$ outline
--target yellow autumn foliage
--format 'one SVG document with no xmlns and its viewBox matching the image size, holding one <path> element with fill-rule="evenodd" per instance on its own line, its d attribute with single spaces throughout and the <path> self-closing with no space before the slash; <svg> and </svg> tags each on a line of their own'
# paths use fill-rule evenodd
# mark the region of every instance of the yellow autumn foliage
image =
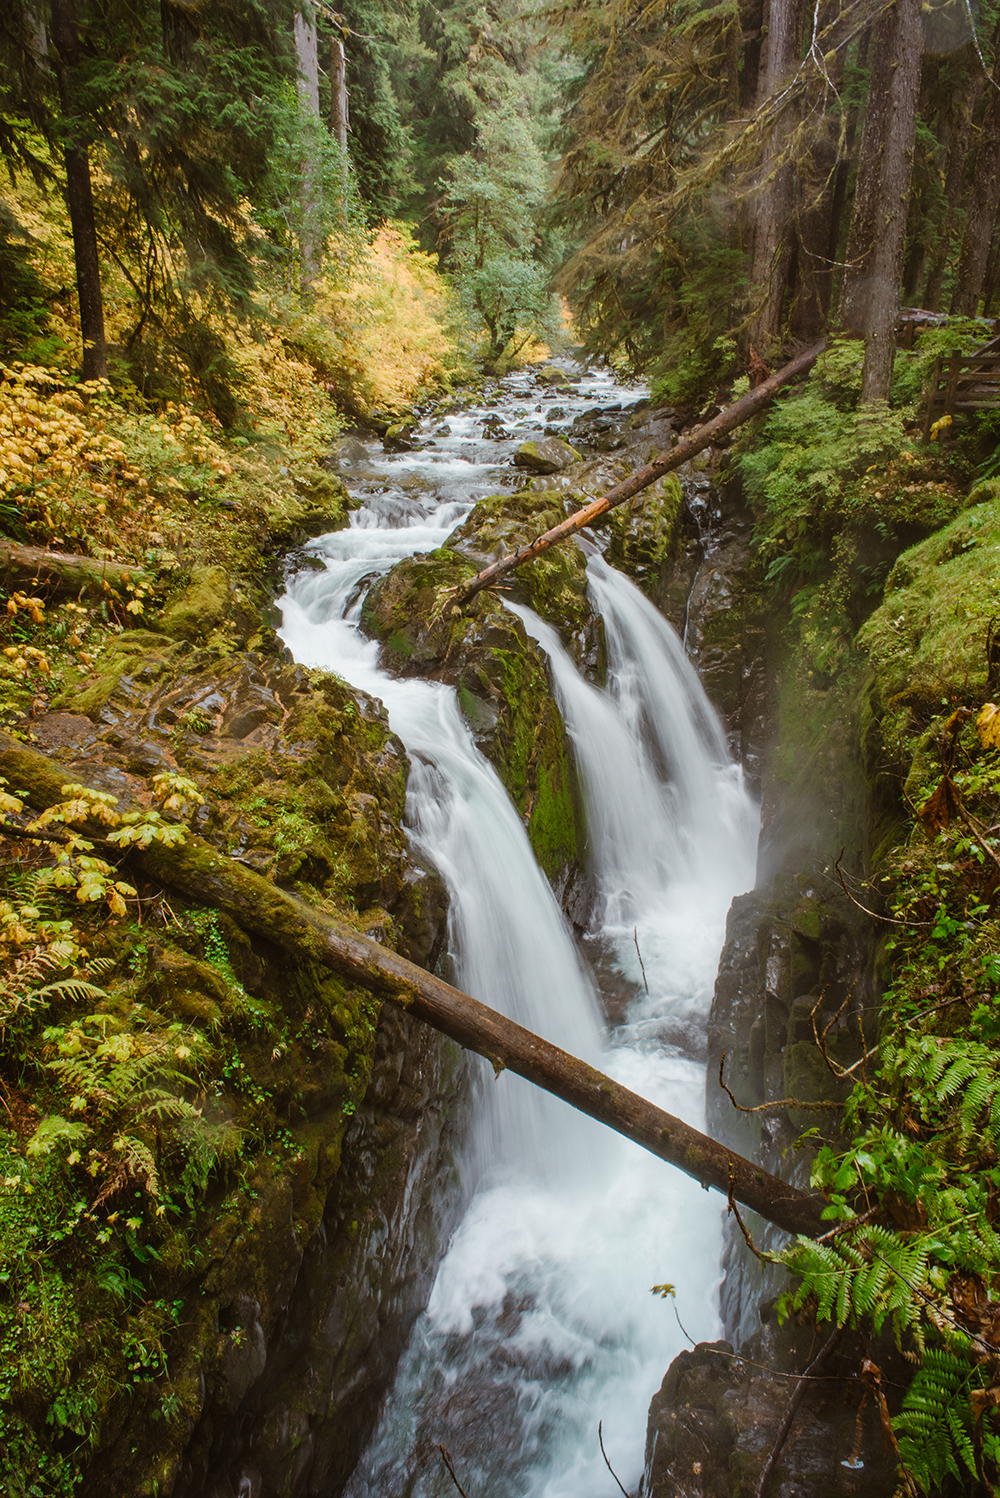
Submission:
<svg viewBox="0 0 1000 1498">
<path fill-rule="evenodd" d="M 321 368 L 335 400 L 362 412 L 403 410 L 426 388 L 446 380 L 446 363 L 456 355 L 456 345 L 445 329 L 454 312 L 450 290 L 436 273 L 434 258 L 415 249 L 408 233 L 398 226 L 383 225 L 360 254 L 353 245 L 332 243 L 314 308 L 302 313 L 290 330 Z"/>
</svg>

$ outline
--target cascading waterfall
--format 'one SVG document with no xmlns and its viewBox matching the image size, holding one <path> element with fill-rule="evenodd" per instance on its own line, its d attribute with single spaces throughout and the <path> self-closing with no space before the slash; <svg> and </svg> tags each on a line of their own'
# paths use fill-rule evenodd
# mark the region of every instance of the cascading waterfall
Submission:
<svg viewBox="0 0 1000 1498">
<path fill-rule="evenodd" d="M 548 655 L 585 787 L 597 901 L 590 935 L 640 992 L 625 1023 L 602 1046 L 593 986 L 501 783 L 472 741 L 451 690 L 435 683 L 393 680 L 377 669 L 377 647 L 357 633 L 361 580 L 406 554 L 439 546 L 467 509 L 489 469 L 466 461 L 462 497 L 433 507 L 404 492 L 377 493 L 346 530 L 314 543 L 327 571 L 297 576 L 284 602 L 283 636 L 298 660 L 332 669 L 382 700 L 412 759 L 407 814 L 415 844 L 439 871 L 450 890 L 449 945 L 458 985 L 698 1126 L 703 1126 L 703 1071 L 696 1059 L 730 898 L 752 882 L 755 818 L 711 710 L 671 630 L 640 594 L 596 555 L 589 562 L 591 589 L 606 622 L 610 686 L 601 692 L 581 679 L 553 631 L 526 610 L 516 610 Z M 440 1267 L 427 1312 L 418 1321 L 378 1431 L 349 1489 L 350 1498 L 440 1498 L 455 1491 L 437 1448 L 446 1446 L 466 1492 L 479 1498 L 606 1498 L 608 1476 L 596 1437 L 600 1419 L 609 1458 L 627 1487 L 639 1481 L 647 1402 L 683 1339 L 670 1305 L 649 1295 L 654 1282 L 673 1281 L 686 1330 L 697 1340 L 715 1334 L 721 1212 L 717 1200 L 641 1151 L 506 1073 L 495 1081 L 485 1066 L 465 1174 L 471 1204 Z M 471 438 L 473 415 L 445 452 L 409 460 L 407 475 L 421 469 L 425 492 L 450 469 L 455 491 L 457 443 Z"/>
</svg>

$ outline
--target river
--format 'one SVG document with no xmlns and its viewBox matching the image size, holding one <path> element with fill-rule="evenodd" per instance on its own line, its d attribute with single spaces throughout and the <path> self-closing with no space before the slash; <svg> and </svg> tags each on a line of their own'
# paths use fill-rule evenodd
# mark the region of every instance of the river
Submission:
<svg viewBox="0 0 1000 1498">
<path fill-rule="evenodd" d="M 431 446 L 388 456 L 377 444 L 343 476 L 361 505 L 348 528 L 317 539 L 308 549 L 326 565 L 291 577 L 283 604 L 283 638 L 298 661 L 329 669 L 382 700 L 412 760 L 406 815 L 413 843 L 450 889 L 449 956 L 457 985 L 699 1127 L 704 1127 L 704 1030 L 730 900 L 753 883 L 757 817 L 716 717 L 673 631 L 641 594 L 587 543 L 591 598 L 604 617 L 610 670 L 604 691 L 582 678 L 553 630 L 525 608 L 514 609 L 547 656 L 584 787 L 595 898 L 588 932 L 576 939 L 536 865 L 522 824 L 494 771 L 476 747 L 451 689 L 437 683 L 394 679 L 378 668 L 378 648 L 357 629 L 365 583 L 406 555 L 439 547 L 480 497 L 510 487 L 512 451 L 538 435 L 553 400 L 527 372 L 506 378 L 489 401 L 422 429 Z M 633 1493 L 641 1479 L 647 1405 L 672 1357 L 689 1341 L 717 1336 L 722 1214 L 718 1197 L 507 1072 L 495 1080 L 485 1063 L 461 1167 L 466 1212 L 439 1267 L 429 1304 L 414 1330 L 374 1437 L 347 1491 L 350 1498 L 444 1498 L 461 1488 L 471 1498 L 604 1498 L 615 1489 L 597 1435 L 620 1482 Z M 598 370 L 556 397 L 568 420 L 585 409 L 641 397 Z M 611 964 L 634 995 L 622 1023 L 604 1024 L 589 958 Z M 483 423 L 499 416 L 508 438 L 484 437 Z M 671 1283 L 674 1297 L 650 1292 Z"/>
</svg>

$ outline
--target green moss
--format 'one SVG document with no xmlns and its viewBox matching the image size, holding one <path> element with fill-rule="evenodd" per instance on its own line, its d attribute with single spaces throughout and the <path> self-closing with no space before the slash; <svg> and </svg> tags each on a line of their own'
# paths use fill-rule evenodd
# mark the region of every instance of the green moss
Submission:
<svg viewBox="0 0 1000 1498">
<path fill-rule="evenodd" d="M 923 724 L 952 701 L 972 699 L 986 691 L 985 638 L 990 620 L 995 616 L 1000 589 L 1000 499 L 991 499 L 964 513 L 927 540 L 902 554 L 889 577 L 884 601 L 861 630 L 857 641 L 870 660 L 888 742 Z"/>
<path fill-rule="evenodd" d="M 656 579 L 664 562 L 672 558 L 676 550 L 683 500 L 681 484 L 676 474 L 670 473 L 609 513 L 611 537 L 606 555 L 609 562 L 642 584 Z"/>
<path fill-rule="evenodd" d="M 159 626 L 166 635 L 195 642 L 204 641 L 226 616 L 232 599 L 232 590 L 229 575 L 221 565 L 193 567 L 190 582 L 184 590 L 163 612 Z"/>
<path fill-rule="evenodd" d="M 558 749 L 553 756 L 554 763 L 539 762 L 537 773 L 535 797 L 528 826 L 528 834 L 538 863 L 550 878 L 578 859 L 578 835 L 577 822 L 581 800 L 565 757 Z"/>
</svg>

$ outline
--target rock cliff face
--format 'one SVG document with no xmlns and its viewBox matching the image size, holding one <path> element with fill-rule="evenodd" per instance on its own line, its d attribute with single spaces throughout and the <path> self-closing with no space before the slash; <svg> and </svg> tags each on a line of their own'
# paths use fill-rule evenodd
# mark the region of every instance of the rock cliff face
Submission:
<svg viewBox="0 0 1000 1498">
<path fill-rule="evenodd" d="M 79 1351 L 79 1377 L 102 1392 L 101 1440 L 81 1479 L 84 1498 L 173 1493 L 176 1498 L 225 1498 L 268 1493 L 293 1498 L 337 1492 L 356 1463 L 461 1203 L 453 1173 L 465 1072 L 461 1053 L 451 1043 L 305 960 L 296 962 L 219 914 L 146 889 L 146 922 L 107 928 L 117 978 L 109 981 L 109 1002 L 146 1025 L 181 1024 L 204 1031 L 206 1051 L 228 1060 L 201 1100 L 203 1126 L 217 1142 L 218 1161 L 205 1187 L 158 1244 L 157 1306 L 175 1308 L 171 1332 L 128 1324 L 128 1339 L 163 1337 L 169 1362 L 170 1409 L 156 1380 L 135 1384 L 123 1395 L 99 1345 Z M 194 817 L 196 830 L 233 857 L 336 908 L 369 934 L 433 968 L 445 937 L 446 898 L 438 877 L 413 864 L 402 820 L 408 762 L 378 703 L 332 676 L 292 665 L 232 634 L 199 643 L 184 630 L 125 633 L 85 689 L 31 725 L 35 744 L 66 767 L 66 782 L 83 781 L 116 797 L 122 810 L 150 803 L 149 776 L 183 771 L 206 798 Z M 207 581 L 201 577 L 176 604 L 166 624 L 193 617 Z"/>
<path fill-rule="evenodd" d="M 235 1264 L 220 1265 L 216 1279 L 203 1287 L 214 1304 L 203 1320 L 202 1363 L 210 1366 L 202 1412 L 191 1430 L 174 1489 L 174 1498 L 235 1498 L 246 1494 L 327 1495 L 341 1490 L 372 1432 L 379 1406 L 418 1312 L 425 1306 L 438 1260 L 461 1204 L 453 1167 L 459 1138 L 455 1104 L 461 1093 L 462 1066 L 455 1048 L 400 1014 L 386 1014 L 380 1024 L 370 1087 L 343 1141 L 340 1163 L 314 1231 L 304 1240 L 293 1232 L 286 1192 L 279 1191 L 271 1204 L 272 1222 L 260 1225 L 274 1248 L 270 1276 L 241 1274 Z"/>
<path fill-rule="evenodd" d="M 859 663 L 839 683 L 814 678 L 804 657 L 766 616 L 749 552 L 750 520 L 733 486 L 717 490 L 694 474 L 686 479 L 686 520 L 672 573 L 659 585 L 659 602 L 686 631 L 687 646 L 750 771 L 761 786 L 762 812 L 757 887 L 732 905 L 709 1024 L 707 1089 L 710 1131 L 799 1186 L 808 1184 L 810 1151 L 794 1145 L 805 1129 L 836 1130 L 836 1105 L 846 1093 L 815 1042 L 818 1031 L 834 1069 L 857 1060 L 863 1035 L 873 1035 L 871 926 L 841 891 L 836 861 L 852 875 L 862 868 L 868 835 L 860 720 Z M 651 1406 L 642 1498 L 747 1498 L 753 1491 L 800 1374 L 817 1352 L 807 1328 L 777 1322 L 774 1302 L 786 1283 L 781 1272 L 756 1257 L 731 1218 L 727 1226 L 721 1309 L 726 1341 L 676 1358 Z M 856 1339 L 841 1342 L 799 1410 L 769 1487 L 770 1498 L 891 1494 L 895 1467 L 882 1456 L 876 1403 L 860 1397 L 858 1374 L 866 1350 Z M 782 1233 L 748 1214 L 747 1228 L 763 1254 L 781 1245 Z M 735 1104 L 719 1084 L 720 1065 Z"/>
</svg>

